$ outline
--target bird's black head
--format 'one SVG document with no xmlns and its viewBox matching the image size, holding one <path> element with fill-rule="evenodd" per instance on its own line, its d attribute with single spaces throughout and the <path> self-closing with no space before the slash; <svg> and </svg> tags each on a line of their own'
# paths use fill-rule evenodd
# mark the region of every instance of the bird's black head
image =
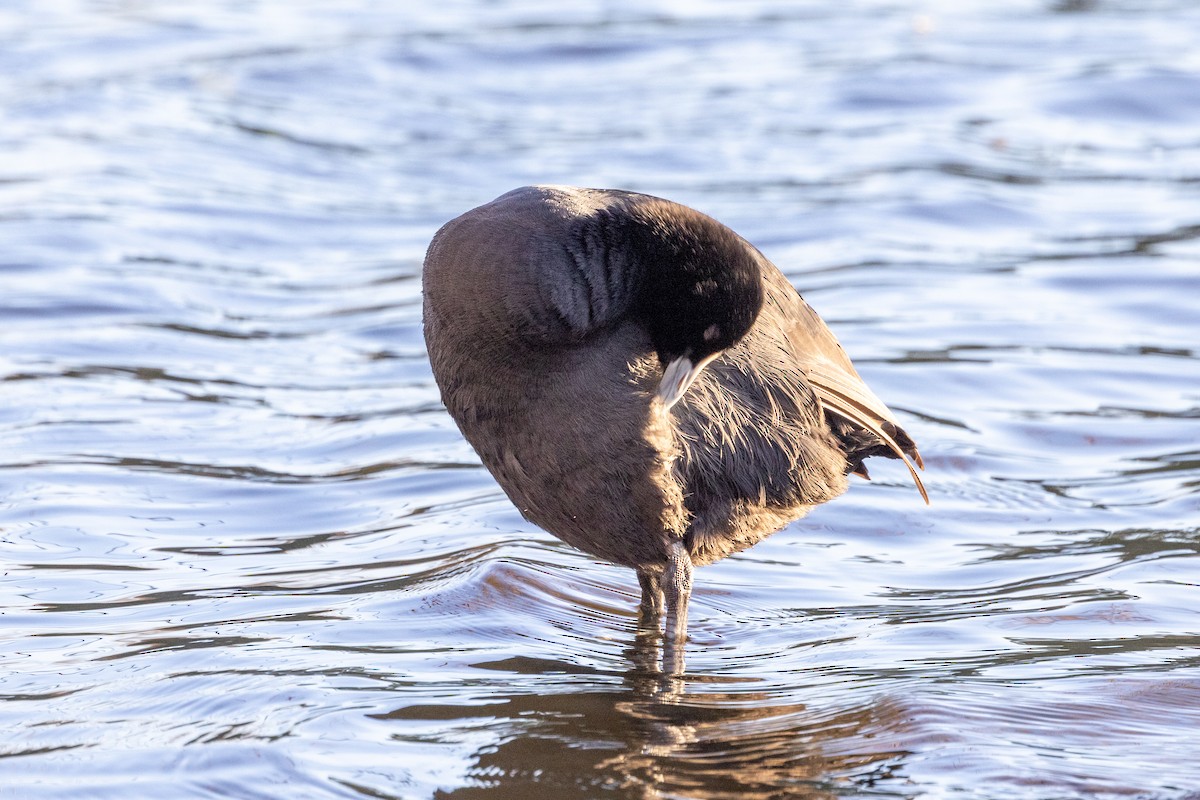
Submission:
<svg viewBox="0 0 1200 800">
<path fill-rule="evenodd" d="M 672 215 L 660 214 L 643 234 L 651 240 L 645 246 L 644 281 L 639 304 L 657 353 L 664 366 L 673 360 L 685 356 L 698 363 L 734 345 L 750 330 L 763 305 L 762 272 L 757 251 L 734 232 L 712 219 L 686 208 L 672 204 Z"/>
<path fill-rule="evenodd" d="M 653 206 L 635 234 L 637 247 L 643 259 L 643 283 L 637 304 L 665 373 L 659 394 L 668 407 L 679 399 L 706 364 L 723 351 L 737 343 L 748 333 L 762 308 L 764 292 L 759 252 L 725 225 L 685 207 L 664 202 L 661 206 Z"/>
</svg>

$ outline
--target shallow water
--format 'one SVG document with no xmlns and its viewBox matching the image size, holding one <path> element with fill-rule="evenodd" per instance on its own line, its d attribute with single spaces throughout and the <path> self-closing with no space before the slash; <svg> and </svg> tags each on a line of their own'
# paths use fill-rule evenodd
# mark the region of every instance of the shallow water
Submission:
<svg viewBox="0 0 1200 800">
<path fill-rule="evenodd" d="M 1200 50 L 1200 8 L 1190 2 L 680 2 L 341 4 L 287 1 L 151 4 L 61 0 L 0 10 L 0 693 L 0 796 L 22 798 L 816 797 L 1181 798 L 1200 796 L 1200 493 Z M 711 212 L 758 244 L 797 283 L 922 446 L 933 506 L 924 508 L 897 463 L 872 464 L 874 478 L 748 552 L 698 572 L 686 676 L 671 682 L 655 674 L 653 646 L 636 639 L 634 574 L 587 558 L 521 520 L 440 408 L 420 336 L 419 264 L 434 229 L 459 212 L 530 181 L 619 186 L 667 196 Z"/>
</svg>

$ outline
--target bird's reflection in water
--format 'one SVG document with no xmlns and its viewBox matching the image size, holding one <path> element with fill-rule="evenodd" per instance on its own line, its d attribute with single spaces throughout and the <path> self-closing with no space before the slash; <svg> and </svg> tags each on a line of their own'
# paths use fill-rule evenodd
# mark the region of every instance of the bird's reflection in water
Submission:
<svg viewBox="0 0 1200 800">
<path fill-rule="evenodd" d="M 831 798 L 852 791 L 884 796 L 897 789 L 895 773 L 906 754 L 897 744 L 904 715 L 889 702 L 869 702 L 850 708 L 817 711 L 794 699 L 792 690 L 749 691 L 746 680 L 697 675 L 671 675 L 660 670 L 660 641 L 643 633 L 629 650 L 630 666 L 619 685 L 587 680 L 607 673 L 557 662 L 520 658 L 478 665 L 486 669 L 537 675 L 544 683 L 545 692 L 497 694 L 492 704 L 464 707 L 407 707 L 385 716 L 391 720 L 463 718 L 476 731 L 476 721 L 486 718 L 497 739 L 475 753 L 468 785 L 435 795 L 444 798 L 513 796 L 523 800 L 606 797 L 663 798 Z M 582 689 L 562 691 L 574 683 Z"/>
</svg>

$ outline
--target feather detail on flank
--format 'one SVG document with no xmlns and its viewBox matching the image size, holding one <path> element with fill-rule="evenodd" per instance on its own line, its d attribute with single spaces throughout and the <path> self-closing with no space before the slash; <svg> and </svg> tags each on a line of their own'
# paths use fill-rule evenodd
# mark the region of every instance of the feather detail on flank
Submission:
<svg viewBox="0 0 1200 800">
<path fill-rule="evenodd" d="M 880 415 L 863 402 L 853 397 L 844 388 L 834 385 L 840 381 L 827 375 L 810 374 L 807 379 L 816 391 L 816 395 L 823 408 L 852 423 L 860 426 L 876 436 L 903 461 L 925 503 L 929 506 L 930 502 L 926 489 L 908 456 L 909 454 L 923 470 L 924 463 L 914 446 L 907 455 L 894 438 L 885 431 L 881 423 Z"/>
</svg>

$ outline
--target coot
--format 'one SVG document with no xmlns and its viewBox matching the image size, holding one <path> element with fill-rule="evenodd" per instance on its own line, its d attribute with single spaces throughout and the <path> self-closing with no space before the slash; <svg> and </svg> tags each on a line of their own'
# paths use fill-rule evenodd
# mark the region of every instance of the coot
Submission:
<svg viewBox="0 0 1200 800">
<path fill-rule="evenodd" d="M 706 215 L 674 202 L 634 192 L 554 186 L 518 188 L 445 224 L 432 240 L 423 268 L 425 334 L 432 368 L 448 411 L 510 499 L 527 519 L 584 552 L 637 570 L 643 619 L 657 625 L 665 606 L 665 642 L 683 642 L 693 569 L 747 548 L 845 490 L 849 473 L 868 476 L 862 460 L 877 454 L 903 460 L 927 503 L 929 499 L 910 460 L 923 466 L 915 444 L 885 405 L 867 387 L 832 333 L 771 262 L 732 230 Z"/>
</svg>

